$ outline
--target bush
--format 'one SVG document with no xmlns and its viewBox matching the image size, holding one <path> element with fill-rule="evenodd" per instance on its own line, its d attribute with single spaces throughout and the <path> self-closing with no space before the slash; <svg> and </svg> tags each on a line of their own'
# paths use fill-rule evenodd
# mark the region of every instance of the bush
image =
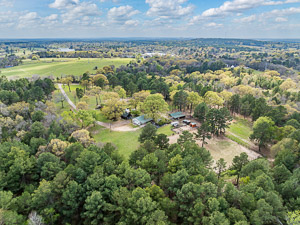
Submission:
<svg viewBox="0 0 300 225">
<path fill-rule="evenodd" d="M 131 111 L 131 113 L 133 117 L 137 117 L 140 116 L 141 112 L 138 110 L 135 110 Z"/>
<path fill-rule="evenodd" d="M 157 125 L 162 126 L 166 124 L 170 124 L 171 122 L 172 121 L 166 118 L 163 118 L 157 122 Z"/>
</svg>

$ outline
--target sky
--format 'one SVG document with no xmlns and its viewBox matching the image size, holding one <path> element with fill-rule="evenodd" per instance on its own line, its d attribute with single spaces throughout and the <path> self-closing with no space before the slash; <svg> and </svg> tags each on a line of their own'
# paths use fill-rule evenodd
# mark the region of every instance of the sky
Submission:
<svg viewBox="0 0 300 225">
<path fill-rule="evenodd" d="M 165 37 L 210 38 L 270 38 L 295 39 L 300 38 L 300 0 L 231 0 L 227 1 L 219 0 L 122 0 L 0 0 L 0 38 L 98 38 L 121 37 Z"/>
</svg>

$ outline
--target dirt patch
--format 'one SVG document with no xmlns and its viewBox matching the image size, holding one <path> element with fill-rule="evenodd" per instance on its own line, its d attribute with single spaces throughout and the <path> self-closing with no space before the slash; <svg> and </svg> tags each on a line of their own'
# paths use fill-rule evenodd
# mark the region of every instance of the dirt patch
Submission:
<svg viewBox="0 0 300 225">
<path fill-rule="evenodd" d="M 140 129 L 140 127 L 134 128 L 129 125 L 123 125 L 125 126 L 113 127 L 112 130 L 115 131 L 126 132 L 131 131 L 135 131 L 139 129 Z"/>
<path fill-rule="evenodd" d="M 227 163 L 227 166 L 230 166 L 234 157 L 239 155 L 243 152 L 247 153 L 249 160 L 253 160 L 261 156 L 257 153 L 251 150 L 250 150 L 243 146 L 238 144 L 235 142 L 225 137 L 215 137 L 210 140 L 206 142 L 209 143 L 203 146 L 210 152 L 212 156 L 215 161 L 219 160 L 220 158 L 224 158 Z M 202 145 L 202 141 L 197 141 L 198 145 Z"/>
<path fill-rule="evenodd" d="M 135 131 L 142 128 L 143 126 L 138 127 L 134 128 L 131 125 L 131 121 L 129 120 L 122 120 L 114 122 L 110 123 L 107 123 L 98 121 L 96 122 L 97 124 L 113 131 L 125 132 L 134 131 Z"/>
<path fill-rule="evenodd" d="M 223 137 L 214 137 L 211 139 L 205 141 L 209 144 L 205 144 L 204 146 L 211 154 L 215 162 L 221 158 L 225 158 L 223 159 L 227 162 L 227 166 L 230 166 L 234 157 L 241 154 L 243 152 L 247 153 L 249 160 L 253 160 L 261 156 L 261 155 L 240 145 L 226 137 L 222 136 Z M 169 137 L 169 143 L 171 144 L 176 143 L 180 135 L 180 134 L 177 133 Z M 198 130 L 192 128 L 190 129 L 189 130 L 187 125 L 185 129 L 191 131 L 189 132 L 194 133 Z M 202 146 L 202 143 L 199 139 L 195 142 L 200 146 Z M 179 133 L 179 131 L 184 127 L 176 129 Z"/>
</svg>

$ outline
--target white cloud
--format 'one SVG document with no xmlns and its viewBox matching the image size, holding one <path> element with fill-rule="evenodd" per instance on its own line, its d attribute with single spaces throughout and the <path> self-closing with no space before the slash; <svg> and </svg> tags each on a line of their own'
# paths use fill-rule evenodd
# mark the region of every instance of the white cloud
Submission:
<svg viewBox="0 0 300 225">
<path fill-rule="evenodd" d="M 287 0 L 285 1 L 269 1 L 265 2 L 264 6 L 265 5 L 279 5 L 286 4 L 295 3 L 299 3 L 300 1 L 300 0 Z"/>
<path fill-rule="evenodd" d="M 131 19 L 131 17 L 141 12 L 138 12 L 140 11 L 134 9 L 132 6 L 126 5 L 127 6 L 114 7 L 109 10 L 107 14 L 108 20 L 111 23 L 122 25 L 131 25 L 135 24 L 135 25 L 139 22 Z"/>
<path fill-rule="evenodd" d="M 101 3 L 112 1 L 114 3 L 118 3 L 120 1 L 118 0 L 100 0 Z"/>
<path fill-rule="evenodd" d="M 130 26 L 138 26 L 139 25 L 139 21 L 137 20 L 127 20 L 125 23 L 125 25 Z"/>
<path fill-rule="evenodd" d="M 278 22 L 286 22 L 289 20 L 286 18 L 282 17 L 279 17 L 275 18 L 275 21 Z"/>
<path fill-rule="evenodd" d="M 99 16 L 101 13 L 98 8 L 96 4 L 92 4 L 87 2 L 83 2 L 83 3 L 76 5 L 76 6 L 69 9 L 64 13 L 61 16 L 63 20 L 63 23 L 77 22 L 78 23 L 80 19 L 80 18 L 88 16 L 88 17 Z"/>
<path fill-rule="evenodd" d="M 0 27 L 2 28 L 6 28 L 14 26 L 18 21 L 19 15 L 20 17 L 19 13 L 11 11 L 7 11 L 5 12 L 0 12 Z"/>
<path fill-rule="evenodd" d="M 188 16 L 193 12 L 194 6 L 192 5 L 183 6 L 183 4 L 187 2 L 187 0 L 146 0 L 146 3 L 150 5 L 150 9 L 147 11 L 147 15 L 153 17 L 158 17 L 164 19 L 179 19 L 183 17 Z"/>
<path fill-rule="evenodd" d="M 13 7 L 13 0 L 0 0 L 0 7 Z"/>
<path fill-rule="evenodd" d="M 52 14 L 50 15 L 46 17 L 45 16 L 45 20 L 50 21 L 57 20 L 58 19 L 58 15 L 56 14 Z"/>
<path fill-rule="evenodd" d="M 25 14 L 20 16 L 19 19 L 18 29 L 19 28 L 25 28 L 31 26 L 31 27 L 36 26 L 39 24 L 37 23 L 39 18 L 37 13 L 35 12 L 29 12 Z"/>
<path fill-rule="evenodd" d="M 79 4 L 79 0 L 56 0 L 48 6 L 51 8 L 62 9 L 64 9 L 69 8 Z"/>
<path fill-rule="evenodd" d="M 255 15 L 251 15 L 246 17 L 235 19 L 234 22 L 248 23 L 256 20 L 257 18 L 257 16 Z"/>
<path fill-rule="evenodd" d="M 251 9 L 261 6 L 268 5 L 279 5 L 300 2 L 300 0 L 296 0 L 276 1 L 256 0 L 234 0 L 232 1 L 227 1 L 223 3 L 220 7 L 216 8 L 211 8 L 203 12 L 201 16 L 204 17 L 221 17 L 231 13 L 238 13 Z"/>
<path fill-rule="evenodd" d="M 248 9 L 254 8 L 261 5 L 266 1 L 264 0 L 236 0 L 232 1 L 227 1 L 222 4 L 219 8 L 211 8 L 203 12 L 202 15 L 204 17 L 208 17 L 223 16 L 226 14 L 236 12 L 241 12 Z"/>
<path fill-rule="evenodd" d="M 81 24 L 88 25 L 88 21 L 92 22 L 93 20 L 94 19 L 89 17 L 101 16 L 101 12 L 96 4 L 91 2 L 80 2 L 80 0 L 56 0 L 51 4 L 48 6 L 51 8 L 59 9 L 61 12 L 62 23 L 66 24 L 67 23 Z"/>
<path fill-rule="evenodd" d="M 218 24 L 214 22 L 210 22 L 212 23 L 205 24 L 205 27 L 216 28 L 224 27 L 223 26 L 223 24 Z"/>
<path fill-rule="evenodd" d="M 36 12 L 31 12 L 27 13 L 25 15 L 21 16 L 20 15 L 20 20 L 34 20 L 38 17 Z"/>
<path fill-rule="evenodd" d="M 242 23 L 245 22 L 249 22 L 256 21 L 254 20 L 261 22 L 269 20 L 267 19 L 272 19 L 272 21 L 280 22 L 284 22 L 288 21 L 288 19 L 284 17 L 295 14 L 300 14 L 300 7 L 296 8 L 297 7 L 290 7 L 292 8 L 281 9 L 277 9 L 267 12 L 262 13 L 257 15 L 250 15 L 250 16 L 237 19 L 234 20 L 234 22 Z"/>
<path fill-rule="evenodd" d="M 276 9 L 269 12 L 262 13 L 261 16 L 262 17 L 272 17 L 276 16 L 280 17 L 289 15 L 296 14 L 300 13 L 300 7 L 290 7 L 292 8 L 280 9 Z"/>
</svg>

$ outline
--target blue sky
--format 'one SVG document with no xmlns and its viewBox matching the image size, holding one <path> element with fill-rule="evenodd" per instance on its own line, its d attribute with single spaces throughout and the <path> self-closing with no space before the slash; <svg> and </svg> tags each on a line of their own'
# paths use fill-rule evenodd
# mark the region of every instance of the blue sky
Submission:
<svg viewBox="0 0 300 225">
<path fill-rule="evenodd" d="M 228 1 L 216 0 L 205 1 L 201 0 L 0 0 L 0 38 L 92 38 L 115 37 L 208 37 L 231 38 L 300 38 L 300 0 L 232 0 Z"/>
</svg>

